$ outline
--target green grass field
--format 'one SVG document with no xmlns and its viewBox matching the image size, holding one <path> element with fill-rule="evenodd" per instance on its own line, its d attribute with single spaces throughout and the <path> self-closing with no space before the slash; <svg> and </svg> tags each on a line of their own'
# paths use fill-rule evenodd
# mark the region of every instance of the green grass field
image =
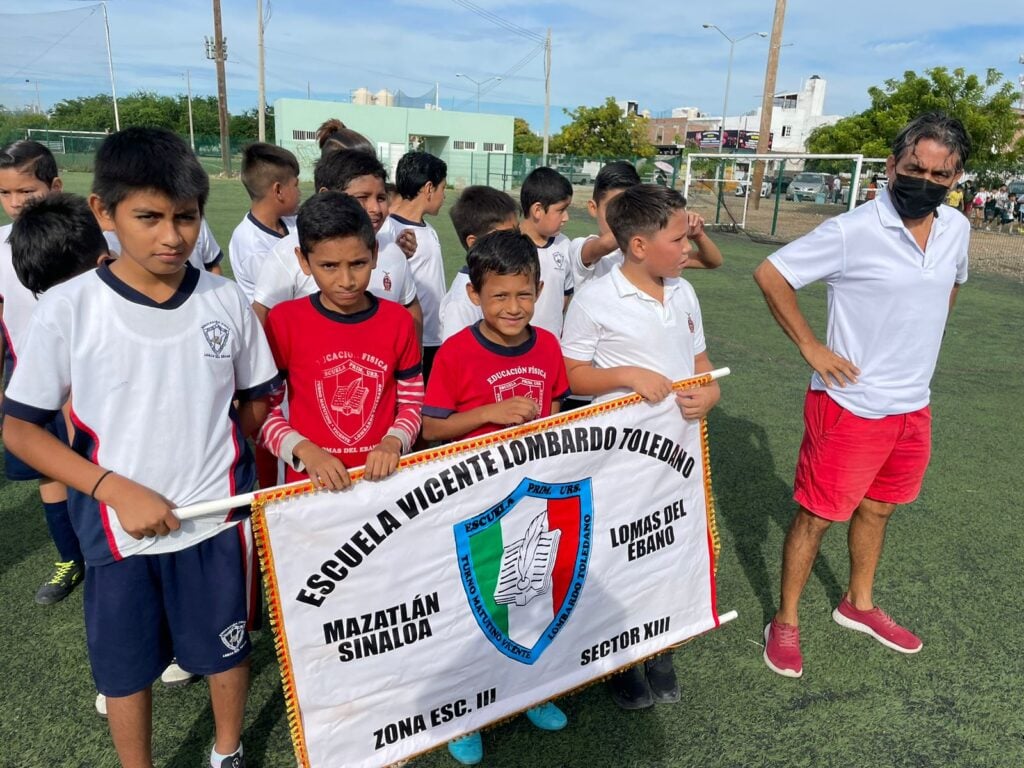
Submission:
<svg viewBox="0 0 1024 768">
<path fill-rule="evenodd" d="M 976 273 L 960 293 L 933 385 L 934 455 L 921 499 L 895 514 L 875 589 L 878 602 L 923 637 L 924 650 L 912 657 L 890 652 L 866 636 L 841 630 L 829 615 L 844 588 L 848 570 L 844 529 L 830 531 L 801 603 L 805 678 L 796 681 L 775 676 L 761 662 L 761 632 L 776 603 L 782 539 L 793 508 L 789 489 L 802 428 L 801 403 L 809 370 L 769 316 L 749 273 L 770 250 L 735 236 L 717 237 L 727 262 L 716 272 L 687 274 L 701 298 L 712 361 L 733 371 L 722 383 L 722 401 L 709 418 L 713 476 L 723 546 L 718 571 L 718 608 L 739 611 L 739 619 L 686 645 L 675 657 L 683 689 L 682 703 L 638 713 L 621 713 L 599 685 L 564 698 L 571 725 L 559 734 L 540 733 L 521 718 L 485 734 L 485 766 L 584 766 L 588 768 L 713 767 L 996 767 L 1024 765 L 1024 719 L 1020 711 L 1024 669 L 1015 645 L 1022 620 L 1019 598 L 1024 532 L 1019 521 L 1024 398 L 1021 330 L 1024 326 L 1024 285 Z M 0 683 L 4 692 L 0 729 L 0 768 L 62 766 L 97 768 L 116 765 L 105 722 L 93 711 L 93 689 L 85 652 L 80 590 L 57 607 L 36 607 L 31 597 L 53 560 L 37 495 L 29 484 L 0 484 L 0 630 Z M 271 636 L 258 635 L 244 739 L 249 766 L 294 767 Z M 213 736 L 205 684 L 170 692 L 157 684 L 155 699 L 155 764 L 177 768 L 203 766 Z M 248 205 L 239 182 L 214 180 L 208 216 L 222 247 Z M 451 275 L 462 256 L 445 213 L 436 220 Z M 811 288 L 801 298 L 808 317 L 820 328 L 824 313 L 824 290 Z M 414 762 L 423 768 L 455 766 L 443 749 Z M 592 230 L 584 213 L 566 227 L 571 236 Z M 88 176 L 68 174 L 69 191 L 84 192 Z"/>
</svg>

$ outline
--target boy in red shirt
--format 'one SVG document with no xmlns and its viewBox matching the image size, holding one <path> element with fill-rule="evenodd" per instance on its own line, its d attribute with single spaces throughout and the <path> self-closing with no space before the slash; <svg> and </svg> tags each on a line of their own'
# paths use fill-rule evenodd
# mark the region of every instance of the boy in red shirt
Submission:
<svg viewBox="0 0 1024 768">
<path fill-rule="evenodd" d="M 321 192 L 301 206 L 297 225 L 299 245 L 295 252 L 303 272 L 315 279 L 319 292 L 277 305 L 269 312 L 265 330 L 279 368 L 287 378 L 289 414 L 286 420 L 278 406 L 271 414 L 260 433 L 261 442 L 286 463 L 286 481 L 296 481 L 304 471 L 314 483 L 335 491 L 351 484 L 347 468 L 365 466 L 365 479 L 382 479 L 395 471 L 401 454 L 408 451 L 419 431 L 423 390 L 420 349 L 412 315 L 401 305 L 375 296 L 366 290 L 376 261 L 377 245 L 371 220 L 355 198 L 340 192 Z"/>
<path fill-rule="evenodd" d="M 495 231 L 479 239 L 467 255 L 470 281 L 469 297 L 481 310 L 484 318 L 443 342 L 435 358 L 423 410 L 423 435 L 426 440 L 454 440 L 477 436 L 559 412 L 561 401 L 568 395 L 568 382 L 559 342 L 551 332 L 530 325 L 536 300 L 542 288 L 538 251 L 530 238 L 514 230 Z M 449 751 L 457 761 L 468 766 L 479 763 L 483 754 L 481 738 L 478 731 L 448 744 Z M 566 717 L 558 707 L 549 702 L 526 712 L 532 724 L 544 730 L 558 730 L 566 726 Z"/>
</svg>

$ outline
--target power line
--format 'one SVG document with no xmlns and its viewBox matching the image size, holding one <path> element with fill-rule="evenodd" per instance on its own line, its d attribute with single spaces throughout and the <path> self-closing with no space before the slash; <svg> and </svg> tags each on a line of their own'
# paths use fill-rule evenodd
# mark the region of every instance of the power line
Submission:
<svg viewBox="0 0 1024 768">
<path fill-rule="evenodd" d="M 505 72 L 500 75 L 495 81 L 484 88 L 480 90 L 480 95 L 485 95 L 499 86 L 501 82 L 513 76 L 545 50 L 546 41 L 542 41 L 539 46 L 533 49 L 525 56 L 520 60 L 514 64 Z M 471 102 L 471 100 L 460 101 L 460 106 Z"/>
<path fill-rule="evenodd" d="M 477 5 L 469 0 L 452 0 L 452 2 L 470 11 L 494 24 L 520 36 L 539 42 L 544 42 L 545 38 L 541 35 L 531 31 L 501 17 Z"/>
</svg>

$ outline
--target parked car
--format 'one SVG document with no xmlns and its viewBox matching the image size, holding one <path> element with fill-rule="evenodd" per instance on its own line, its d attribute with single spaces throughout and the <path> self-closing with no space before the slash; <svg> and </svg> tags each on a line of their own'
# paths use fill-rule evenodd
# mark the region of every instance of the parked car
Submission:
<svg viewBox="0 0 1024 768">
<path fill-rule="evenodd" d="M 589 185 L 593 183 L 593 178 L 591 174 L 585 172 L 578 168 L 566 165 L 564 166 L 558 166 L 555 170 L 569 180 L 571 184 L 578 185 Z"/>
<path fill-rule="evenodd" d="M 819 195 L 823 195 L 827 201 L 830 193 L 830 178 L 827 173 L 801 172 L 793 180 L 786 191 L 786 200 L 805 201 L 814 201 Z"/>
<path fill-rule="evenodd" d="M 1015 194 L 1019 201 L 1024 195 L 1024 179 L 1009 181 L 1007 188 L 1008 194 Z"/>
</svg>

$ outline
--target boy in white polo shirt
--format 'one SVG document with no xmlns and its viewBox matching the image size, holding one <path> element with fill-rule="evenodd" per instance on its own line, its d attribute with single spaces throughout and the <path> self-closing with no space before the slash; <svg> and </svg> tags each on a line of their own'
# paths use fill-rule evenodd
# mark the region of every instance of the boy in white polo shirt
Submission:
<svg viewBox="0 0 1024 768">
<path fill-rule="evenodd" d="M 256 141 L 243 149 L 241 180 L 252 202 L 251 208 L 233 232 L 229 245 L 229 258 L 234 278 L 251 303 L 261 266 L 268 253 L 295 228 L 295 217 L 300 201 L 299 178 L 300 168 L 295 156 L 283 147 Z"/>
<path fill-rule="evenodd" d="M 615 266 L 609 273 L 588 283 L 569 307 L 562 336 L 562 346 L 572 393 L 606 400 L 636 392 L 651 403 L 661 401 L 672 393 L 672 382 L 713 370 L 707 353 L 699 303 L 691 284 L 679 277 L 691 251 L 685 199 L 678 191 L 657 185 L 641 184 L 622 191 L 608 206 L 607 221 L 625 258 L 621 266 Z M 656 702 L 670 703 L 680 700 L 671 653 L 666 653 L 614 676 L 609 683 L 614 700 L 623 709 L 642 709 Z M 721 396 L 717 382 L 674 395 L 684 419 L 703 419 Z"/>
</svg>

